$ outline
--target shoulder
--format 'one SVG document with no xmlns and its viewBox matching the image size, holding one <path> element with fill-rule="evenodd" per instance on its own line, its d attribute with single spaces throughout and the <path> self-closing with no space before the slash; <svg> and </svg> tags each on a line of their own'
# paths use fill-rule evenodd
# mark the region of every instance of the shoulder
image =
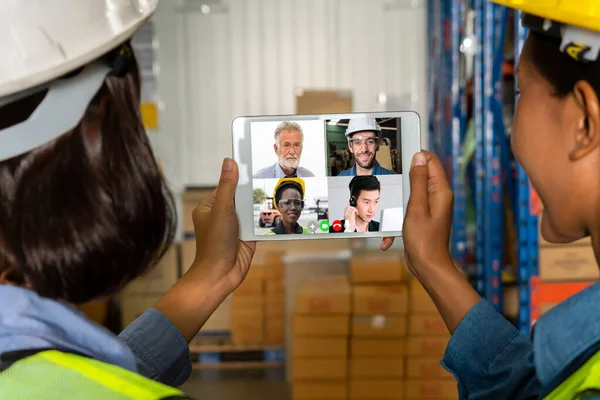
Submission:
<svg viewBox="0 0 600 400">
<path fill-rule="evenodd" d="M 380 229 L 380 222 L 376 221 L 371 221 L 372 227 L 375 229 L 372 231 L 379 231 Z"/>
<path fill-rule="evenodd" d="M 297 171 L 297 175 L 300 177 L 315 177 L 314 173 L 313 173 L 309 170 L 306 168 L 302 167 L 298 167 Z"/>
<path fill-rule="evenodd" d="M 338 176 L 351 176 L 354 174 L 352 173 L 353 169 L 351 168 L 344 170 L 339 173 Z"/>
<path fill-rule="evenodd" d="M 266 232 L 262 235 L 268 236 L 266 235 L 275 235 L 275 232 L 272 230 L 270 230 Z"/>
<path fill-rule="evenodd" d="M 313 234 L 313 232 L 312 232 L 306 227 L 302 226 L 302 232 L 303 230 L 302 234 Z"/>
<path fill-rule="evenodd" d="M 275 176 L 275 172 L 274 166 L 269 166 L 263 168 L 259 170 L 254 174 L 253 178 L 257 179 L 264 178 L 274 178 Z"/>
</svg>

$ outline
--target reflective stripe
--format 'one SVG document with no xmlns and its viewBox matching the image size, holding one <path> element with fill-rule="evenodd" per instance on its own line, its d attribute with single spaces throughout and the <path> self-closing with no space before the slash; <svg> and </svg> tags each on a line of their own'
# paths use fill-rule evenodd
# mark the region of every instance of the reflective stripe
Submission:
<svg viewBox="0 0 600 400">
<path fill-rule="evenodd" d="M 83 375 L 87 378 L 100 384 L 122 395 L 135 399 L 158 399 L 170 396 L 180 396 L 184 394 L 177 389 L 152 381 L 133 373 L 123 370 L 127 373 L 127 377 L 110 364 L 98 363 L 94 360 L 60 352 L 55 350 L 50 350 L 38 354 L 37 356 L 44 358 L 54 363 Z"/>
<path fill-rule="evenodd" d="M 548 395 L 543 400 L 565 400 L 578 398 L 579 395 L 586 391 L 591 390 L 600 391 L 600 351 L 593 356 L 581 367 L 570 376 Z"/>
</svg>

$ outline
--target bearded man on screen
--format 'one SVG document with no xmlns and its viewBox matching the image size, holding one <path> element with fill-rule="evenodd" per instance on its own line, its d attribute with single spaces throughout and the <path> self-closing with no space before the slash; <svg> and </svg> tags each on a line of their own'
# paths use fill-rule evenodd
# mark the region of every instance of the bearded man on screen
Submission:
<svg viewBox="0 0 600 400">
<path fill-rule="evenodd" d="M 309 177 L 314 177 L 315 175 L 307 169 L 299 166 L 300 161 L 303 148 L 303 140 L 304 138 L 302 129 L 300 125 L 294 122 L 282 122 L 277 127 L 274 134 L 275 143 L 274 144 L 274 150 L 279 160 L 274 165 L 263 168 L 256 172 L 253 177 L 255 179 Z"/>
</svg>

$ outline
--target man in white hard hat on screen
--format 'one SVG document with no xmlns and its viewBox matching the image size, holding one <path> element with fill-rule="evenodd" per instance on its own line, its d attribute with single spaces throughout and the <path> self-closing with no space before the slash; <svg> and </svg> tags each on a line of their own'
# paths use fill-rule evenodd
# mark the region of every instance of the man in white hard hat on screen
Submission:
<svg viewBox="0 0 600 400">
<path fill-rule="evenodd" d="M 373 117 L 355 118 L 350 120 L 345 134 L 348 140 L 348 145 L 349 151 L 353 154 L 355 162 L 354 166 L 348 169 L 341 171 L 337 176 L 375 175 L 392 175 L 397 173 L 382 167 L 376 160 L 376 155 L 380 148 L 381 136 L 381 128 Z"/>
</svg>

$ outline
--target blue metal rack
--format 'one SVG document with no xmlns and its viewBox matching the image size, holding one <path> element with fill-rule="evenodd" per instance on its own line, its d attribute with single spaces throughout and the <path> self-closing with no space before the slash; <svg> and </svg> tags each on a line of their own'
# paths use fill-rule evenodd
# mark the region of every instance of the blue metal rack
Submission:
<svg viewBox="0 0 600 400">
<path fill-rule="evenodd" d="M 430 121 L 430 149 L 439 155 L 450 181 L 455 196 L 451 242 L 451 251 L 454 261 L 465 269 L 466 231 L 466 192 L 465 183 L 460 176 L 463 159 L 461 144 L 466 130 L 466 103 L 464 93 L 464 83 L 461 78 L 461 63 L 460 48 L 462 41 L 462 24 L 463 0 L 430 0 L 428 4 L 429 8 L 428 20 L 430 36 L 429 41 L 429 65 Z"/>
<path fill-rule="evenodd" d="M 475 43 L 473 88 L 473 116 L 476 135 L 474 164 L 475 172 L 474 186 L 476 217 L 476 288 L 480 294 L 491 302 L 497 311 L 502 312 L 502 275 L 504 259 L 504 176 L 508 176 L 508 192 L 511 196 L 517 226 L 519 274 L 518 278 L 520 305 L 518 326 L 525 333 L 529 332 L 530 320 L 529 279 L 537 273 L 538 258 L 537 241 L 538 233 L 537 218 L 530 210 L 531 185 L 522 168 L 516 164 L 513 177 L 510 153 L 503 120 L 502 69 L 504 58 L 504 41 L 508 19 L 508 9 L 485 0 L 471 0 L 475 16 Z M 465 0 L 429 0 L 430 62 L 430 135 L 431 149 L 439 155 L 446 168 L 455 196 L 451 252 L 457 263 L 465 266 L 466 222 L 466 187 L 461 175 L 462 149 L 467 123 L 466 119 L 464 83 L 461 77 L 461 58 L 460 47 L 464 36 L 462 28 Z M 519 55 L 526 34 L 519 22 L 520 13 L 516 13 L 515 55 Z"/>
<path fill-rule="evenodd" d="M 519 317 L 518 326 L 521 332 L 530 335 L 531 320 L 530 309 L 531 309 L 530 298 L 530 278 L 538 274 L 538 217 L 531 211 L 531 198 L 532 188 L 529 180 L 521 166 L 517 164 L 517 197 L 518 207 L 516 211 L 517 225 L 519 272 L 518 280 L 519 290 Z M 518 11 L 515 15 L 515 61 L 517 60 L 521 52 L 526 36 L 526 30 L 521 26 L 520 21 L 521 14 Z"/>
</svg>

